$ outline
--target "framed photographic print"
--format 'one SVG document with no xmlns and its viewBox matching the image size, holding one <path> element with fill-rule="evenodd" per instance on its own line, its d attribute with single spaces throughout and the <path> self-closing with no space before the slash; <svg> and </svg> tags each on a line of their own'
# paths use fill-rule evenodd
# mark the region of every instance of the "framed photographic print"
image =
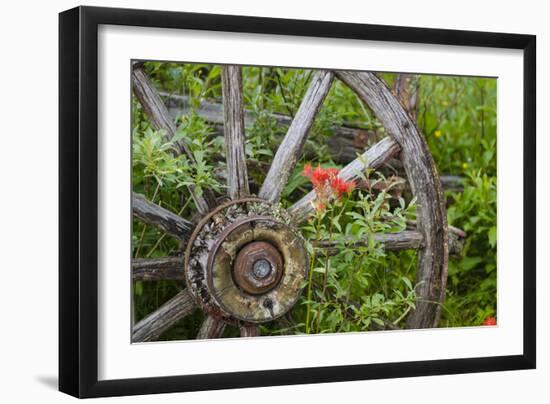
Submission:
<svg viewBox="0 0 550 404">
<path fill-rule="evenodd" d="M 535 36 L 524 35 L 156 11 L 80 7 L 60 13 L 60 390 L 78 398 L 535 368 Z"/>
</svg>

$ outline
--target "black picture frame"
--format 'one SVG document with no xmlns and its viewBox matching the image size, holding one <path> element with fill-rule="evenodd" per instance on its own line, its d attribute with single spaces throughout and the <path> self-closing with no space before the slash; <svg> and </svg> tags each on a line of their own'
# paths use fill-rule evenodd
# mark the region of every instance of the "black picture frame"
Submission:
<svg viewBox="0 0 550 404">
<path fill-rule="evenodd" d="M 59 390 L 80 398 L 299 384 L 494 371 L 536 368 L 536 293 L 535 289 L 536 247 L 536 163 L 535 159 L 536 81 L 536 36 L 527 35 L 312 21 L 144 10 L 78 7 L 59 14 L 59 288 Z M 290 369 L 98 381 L 98 143 L 97 139 L 98 125 L 98 28 L 101 24 L 202 30 L 399 42 L 517 49 L 523 50 L 524 66 L 523 114 L 524 223 L 523 236 L 523 355 L 506 356 Z"/>
</svg>

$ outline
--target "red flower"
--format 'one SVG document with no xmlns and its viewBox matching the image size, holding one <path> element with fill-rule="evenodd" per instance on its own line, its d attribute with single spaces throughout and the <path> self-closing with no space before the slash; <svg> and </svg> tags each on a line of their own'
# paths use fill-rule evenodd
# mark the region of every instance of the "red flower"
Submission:
<svg viewBox="0 0 550 404">
<path fill-rule="evenodd" d="M 485 319 L 485 320 L 482 324 L 482 325 L 487 326 L 493 326 L 497 325 L 497 321 L 495 317 L 490 316 Z"/>
<path fill-rule="evenodd" d="M 340 199 L 345 195 L 350 193 L 354 190 L 356 185 L 354 181 L 346 181 L 338 177 L 334 177 L 331 182 L 331 186 L 333 190 L 336 194 L 338 199 Z"/>
<path fill-rule="evenodd" d="M 336 176 L 338 175 L 338 170 L 334 168 L 327 168 L 325 169 L 319 166 L 312 171 L 309 177 L 313 185 L 317 189 L 322 188 L 326 186 L 328 181 L 332 180 Z"/>
<path fill-rule="evenodd" d="M 315 209 L 320 212 L 324 210 L 329 202 L 334 199 L 340 199 L 345 195 L 350 193 L 354 189 L 356 185 L 354 181 L 346 181 L 343 179 L 338 177 L 339 171 L 338 169 L 333 167 L 325 168 L 318 166 L 314 169 L 310 166 L 312 165 L 308 163 L 304 166 L 303 175 L 310 180 L 314 188 L 316 195 L 316 199 L 314 202 Z"/>
</svg>

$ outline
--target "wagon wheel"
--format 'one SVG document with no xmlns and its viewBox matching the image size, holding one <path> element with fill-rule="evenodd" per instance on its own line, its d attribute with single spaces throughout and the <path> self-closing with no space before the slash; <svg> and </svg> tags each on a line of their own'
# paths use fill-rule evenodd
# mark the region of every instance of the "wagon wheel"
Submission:
<svg viewBox="0 0 550 404">
<path fill-rule="evenodd" d="M 316 194 L 312 191 L 286 210 L 277 206 L 283 190 L 301 154 L 310 128 L 335 77 L 350 87 L 373 112 L 389 134 L 340 171 L 339 176 L 346 180 L 354 179 L 367 168 L 375 169 L 399 154 L 412 190 L 417 199 L 417 230 L 375 235 L 388 250 L 417 249 L 419 258 L 417 271 L 416 308 L 408 314 L 407 328 L 425 328 L 437 326 L 444 297 L 447 277 L 448 243 L 445 201 L 435 165 L 425 140 L 406 111 L 381 79 L 369 72 L 327 71 L 320 70 L 315 73 L 298 110 L 274 158 L 266 178 L 257 196 L 250 195 L 246 168 L 241 68 L 235 65 L 222 66 L 222 88 L 224 112 L 224 131 L 227 166 L 227 200 L 219 202 L 208 189 L 200 195 L 190 186 L 189 191 L 201 216 L 199 220 L 194 222 L 178 216 L 134 193 L 132 203 L 134 216 L 181 240 L 183 256 L 154 259 L 137 259 L 133 261 L 133 279 L 184 279 L 187 287 L 155 311 L 134 325 L 132 336 L 134 342 L 155 340 L 176 322 L 199 307 L 207 314 L 196 338 L 219 338 L 227 324 L 239 326 L 241 336 L 259 335 L 259 324 L 278 318 L 290 310 L 301 294 L 301 286 L 307 274 L 308 258 L 303 240 L 295 225 L 304 220 L 313 209 L 312 204 Z M 168 137 L 173 137 L 176 128 L 165 106 L 140 65 L 135 65 L 133 71 L 133 90 L 155 129 L 165 129 Z M 179 152 L 192 156 L 183 143 L 178 145 Z M 331 249 L 328 242 L 319 244 Z"/>
</svg>

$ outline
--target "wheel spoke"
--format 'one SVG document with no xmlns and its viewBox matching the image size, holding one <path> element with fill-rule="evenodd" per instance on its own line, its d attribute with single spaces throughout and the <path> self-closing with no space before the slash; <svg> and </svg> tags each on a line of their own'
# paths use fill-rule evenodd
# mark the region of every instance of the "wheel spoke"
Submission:
<svg viewBox="0 0 550 404">
<path fill-rule="evenodd" d="M 223 66 L 221 71 L 224 114 L 224 132 L 226 152 L 228 196 L 232 199 L 237 199 L 247 196 L 249 192 L 245 150 L 244 115 L 243 110 L 241 69 L 239 66 L 230 65 Z"/>
<path fill-rule="evenodd" d="M 164 129 L 167 134 L 167 140 L 172 139 L 176 132 L 176 127 L 168 112 L 168 111 L 158 93 L 144 71 L 141 67 L 134 67 L 132 74 L 132 79 L 133 91 L 149 118 L 153 126 L 157 130 Z M 198 212 L 204 213 L 208 212 L 209 208 L 215 206 L 215 199 L 211 190 L 205 189 L 201 195 L 195 192 L 193 185 L 188 188 L 197 208 Z M 184 142 L 177 142 L 176 146 L 179 153 L 185 153 L 192 163 L 195 160 L 193 155 Z"/>
<path fill-rule="evenodd" d="M 196 338 L 199 339 L 208 339 L 219 338 L 221 337 L 226 326 L 225 322 L 218 320 L 211 316 L 208 316 L 204 321 L 200 329 Z"/>
<path fill-rule="evenodd" d="M 147 115 L 151 123 L 156 130 L 165 129 L 168 141 L 175 135 L 176 127 L 163 102 L 144 70 L 140 67 L 134 67 L 132 74 L 132 81 L 134 94 L 135 94 Z M 185 144 L 177 144 L 181 151 L 189 155 L 191 155 Z"/>
<path fill-rule="evenodd" d="M 349 180 L 358 178 L 360 173 L 364 171 L 367 167 L 375 169 L 381 166 L 399 151 L 399 146 L 395 141 L 387 137 L 374 145 L 360 157 L 356 159 L 347 165 L 340 171 L 339 175 L 342 179 Z M 299 221 L 304 221 L 313 209 L 312 203 L 316 196 L 314 191 L 311 191 L 289 208 L 289 212 Z"/>
<path fill-rule="evenodd" d="M 333 73 L 328 71 L 318 71 L 314 76 L 308 89 L 282 143 L 280 144 L 266 178 L 259 192 L 260 197 L 273 202 L 278 202 L 285 186 L 301 154 L 309 131 L 321 106 L 323 101 L 330 89 L 333 78 Z"/>
<path fill-rule="evenodd" d="M 164 257 L 161 258 L 132 259 L 132 280 L 137 281 L 173 280 L 184 280 L 183 265 L 183 257 Z"/>
<path fill-rule="evenodd" d="M 409 249 L 419 249 L 422 245 L 422 236 L 419 232 L 412 230 L 405 230 L 405 231 L 393 233 L 379 233 L 373 234 L 374 239 L 383 245 L 385 251 L 395 251 Z M 316 248 L 325 249 L 329 255 L 336 255 L 339 251 L 338 243 L 336 241 L 328 240 L 318 240 L 311 243 Z M 352 241 L 351 238 L 348 246 L 352 248 L 354 247 L 367 246 L 370 238 L 366 237 L 359 240 Z"/>
<path fill-rule="evenodd" d="M 191 233 L 194 227 L 193 223 L 148 200 L 142 195 L 134 192 L 132 195 L 132 205 L 133 215 L 148 224 L 152 225 L 169 234 L 183 240 L 187 239 Z"/>
<path fill-rule="evenodd" d="M 241 325 L 239 326 L 240 334 L 241 337 L 252 337 L 259 336 L 260 334 L 259 326 L 257 325 L 252 324 L 248 324 L 246 325 Z"/>
<path fill-rule="evenodd" d="M 374 239 L 383 245 L 385 251 L 397 251 L 411 249 L 418 249 L 423 247 L 423 238 L 421 233 L 415 230 L 405 230 L 405 231 L 393 233 L 378 233 L 373 235 Z M 326 250 L 329 255 L 334 255 L 338 254 L 340 250 L 337 241 L 329 240 L 312 241 L 312 245 L 317 248 Z M 449 232 L 449 239 L 448 241 L 450 254 L 458 256 L 461 254 L 463 247 L 463 239 L 453 233 Z M 354 240 L 350 239 L 349 243 L 346 243 L 348 247 L 352 247 L 368 246 L 369 238 L 363 238 L 359 240 Z"/>
<path fill-rule="evenodd" d="M 437 325 L 441 311 L 441 304 L 444 300 L 447 280 L 448 264 L 448 244 L 446 204 L 436 167 L 425 140 L 416 127 L 414 122 L 382 80 L 372 73 L 360 72 L 338 71 L 335 75 L 355 92 L 359 97 L 374 113 L 390 135 L 402 148 L 402 161 L 413 193 L 417 198 L 418 231 L 423 235 L 424 247 L 419 255 L 419 268 L 417 276 L 418 286 L 416 290 L 417 298 L 416 309 L 412 311 L 407 320 L 407 327 L 412 328 L 429 328 Z"/>
<path fill-rule="evenodd" d="M 447 228 L 448 242 L 448 248 L 449 254 L 455 257 L 460 258 L 463 252 L 465 239 L 468 235 L 462 229 L 455 227 L 449 224 Z M 408 229 L 416 230 L 417 226 L 417 220 L 407 220 L 406 223 Z"/>
<path fill-rule="evenodd" d="M 177 321 L 190 314 L 195 310 L 196 305 L 191 295 L 187 290 L 183 290 L 155 311 L 134 325 L 132 333 L 132 342 L 143 342 L 156 340 Z"/>
</svg>

